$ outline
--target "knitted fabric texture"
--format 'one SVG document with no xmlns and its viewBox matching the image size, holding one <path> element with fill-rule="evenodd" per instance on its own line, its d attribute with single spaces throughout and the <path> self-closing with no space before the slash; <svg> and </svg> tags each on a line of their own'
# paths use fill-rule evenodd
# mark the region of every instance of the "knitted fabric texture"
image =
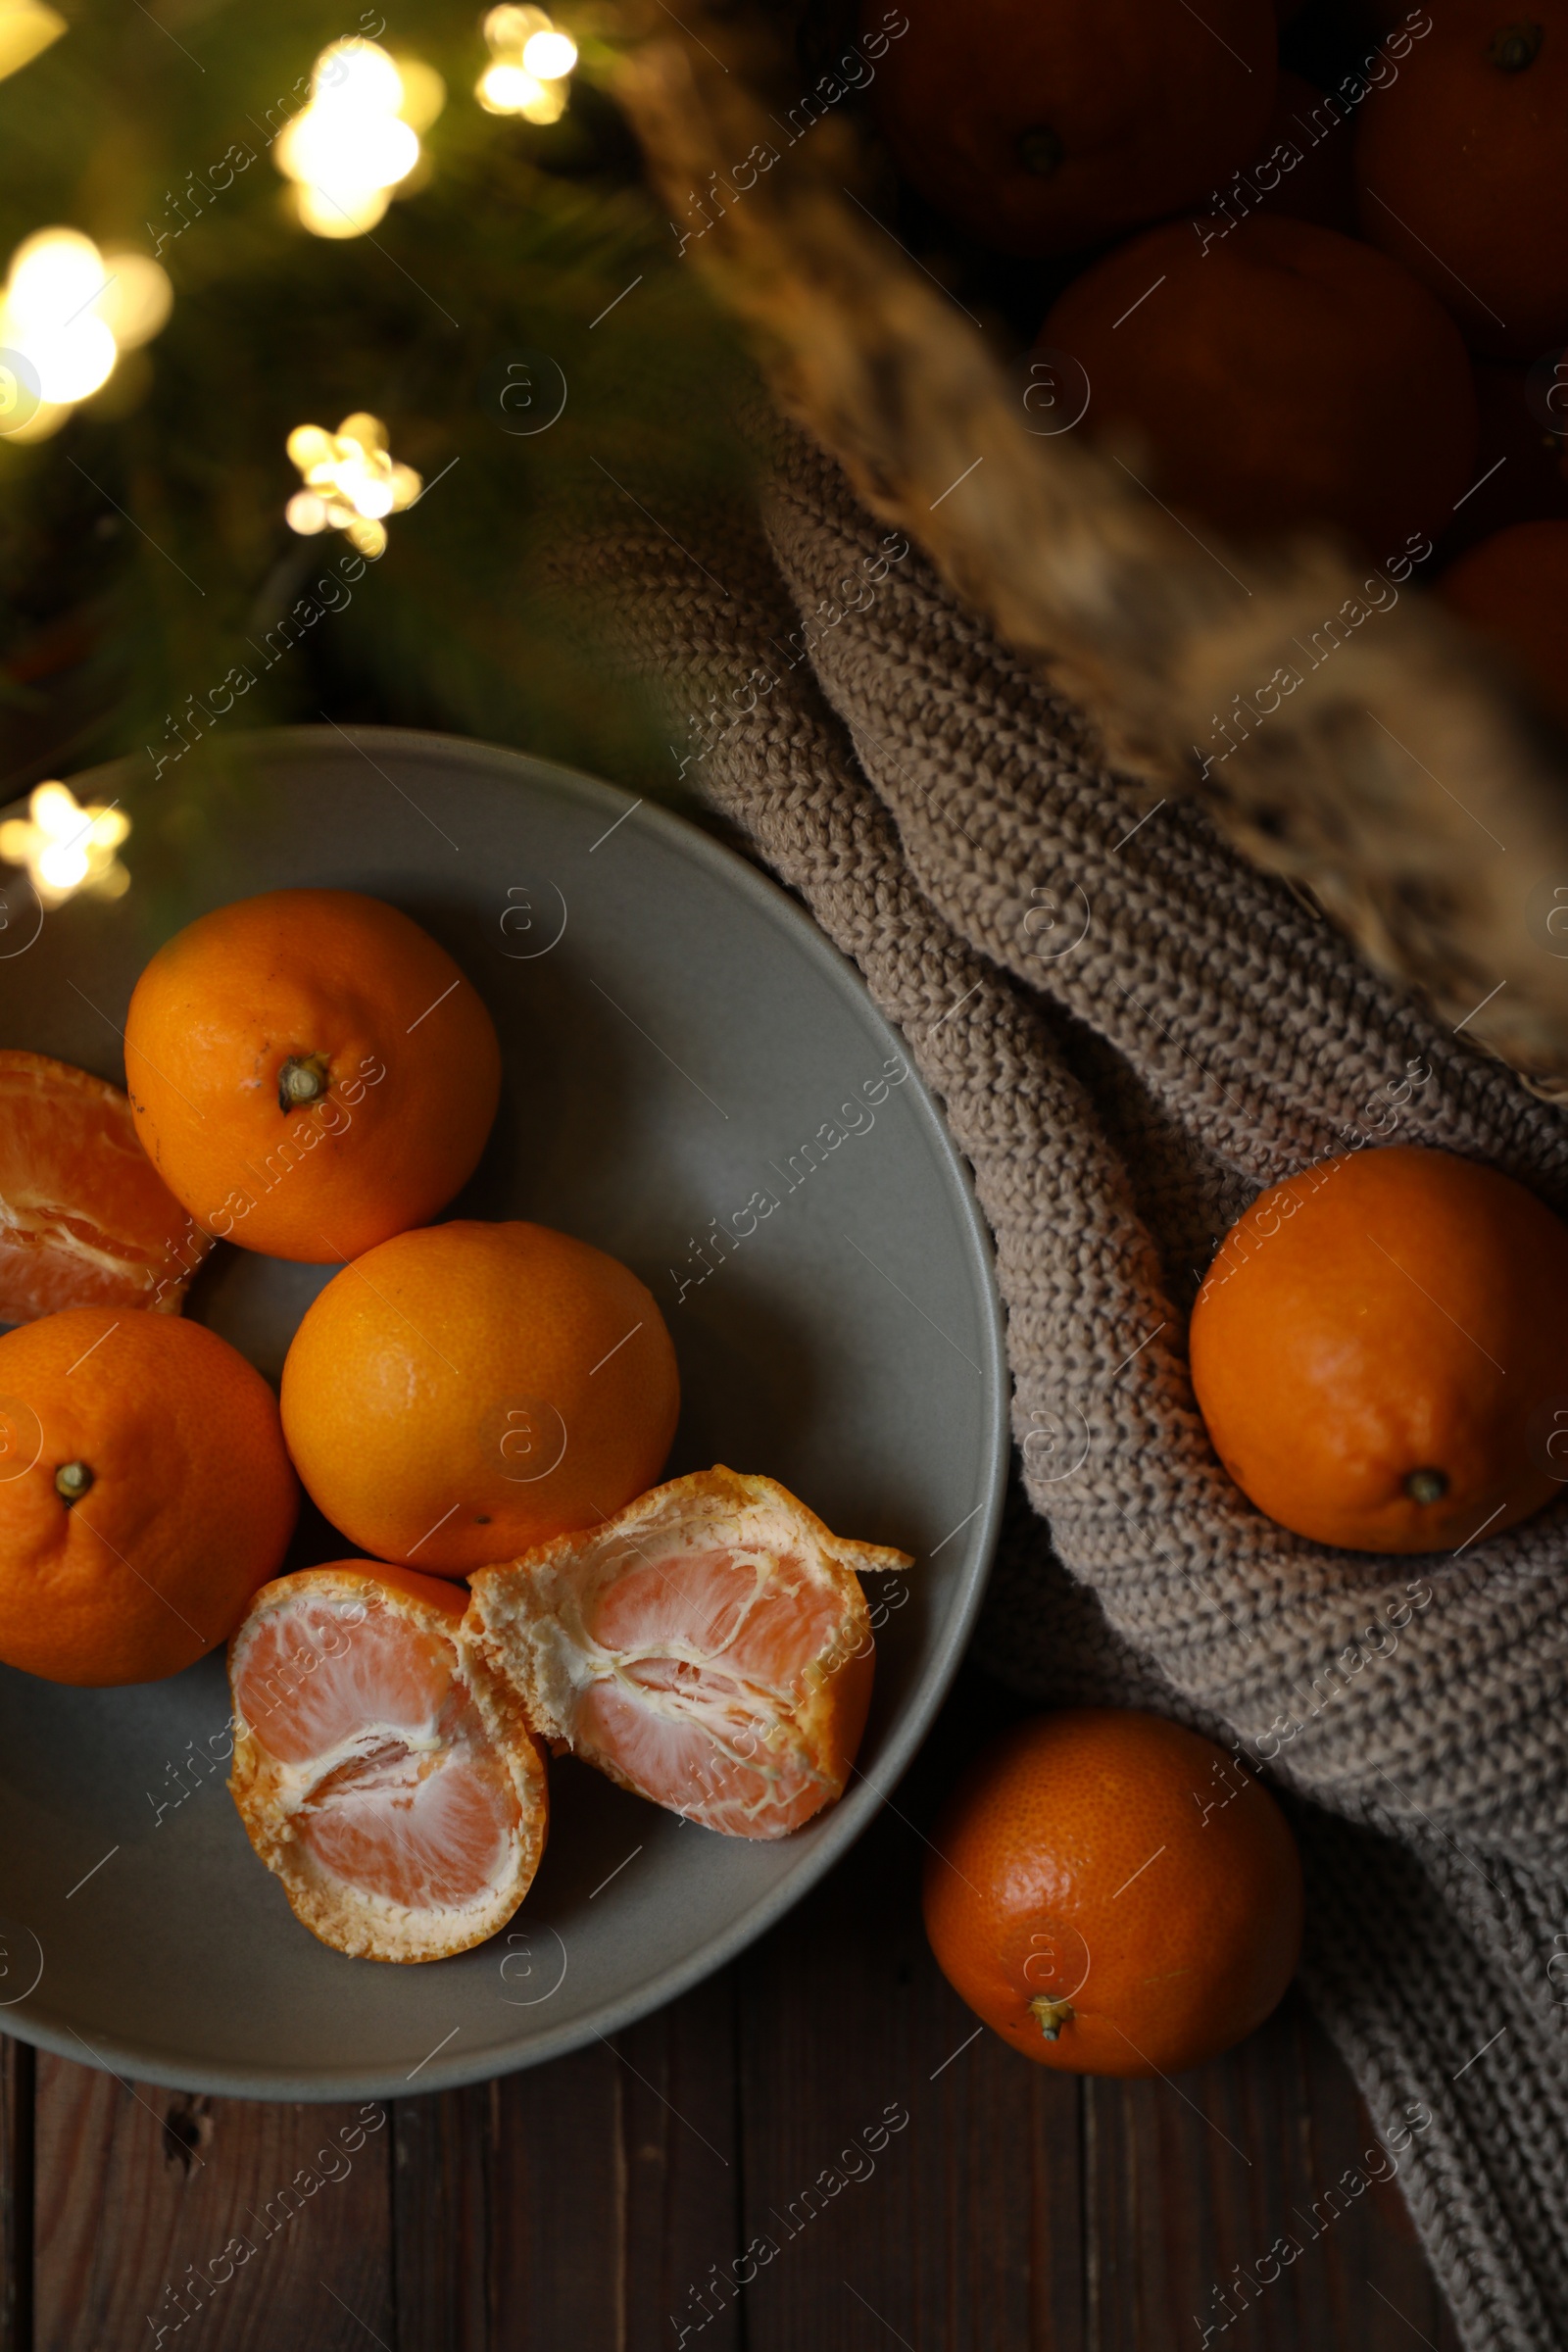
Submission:
<svg viewBox="0 0 1568 2352">
<path fill-rule="evenodd" d="M 1185 1320 L 1214 1243 L 1259 1191 L 1324 1155 L 1396 1138 L 1483 1158 L 1568 1211 L 1568 1124 L 1376 977 L 1316 911 L 1241 860 L 1190 805 L 1149 805 L 1102 771 L 1073 711 L 948 594 L 914 551 L 859 510 L 828 460 L 790 441 L 756 515 L 711 516 L 677 542 L 628 501 L 604 514 L 571 567 L 609 602 L 619 640 L 690 725 L 688 776 L 854 960 L 941 1102 L 996 1240 L 1025 1506 L 1011 1508 L 978 1646 L 992 1671 L 1035 1697 L 1152 1706 L 1202 1729 L 1293 1796 L 1309 1880 L 1305 1988 L 1360 2084 L 1470 2352 L 1546 2352 L 1568 2341 L 1568 1590 L 1563 1508 L 1451 1557 L 1395 1559 L 1331 1550 L 1293 1537 L 1255 1512 L 1217 1465 L 1192 1399 Z"/>
</svg>

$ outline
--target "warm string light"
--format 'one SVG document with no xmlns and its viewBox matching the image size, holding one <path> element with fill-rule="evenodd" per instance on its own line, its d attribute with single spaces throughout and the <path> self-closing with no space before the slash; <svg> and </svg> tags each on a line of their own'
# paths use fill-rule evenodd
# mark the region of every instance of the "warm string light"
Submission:
<svg viewBox="0 0 1568 2352">
<path fill-rule="evenodd" d="M 368 413 L 357 413 L 342 420 L 335 435 L 315 424 L 301 424 L 288 436 L 287 451 L 307 485 L 290 499 L 284 515 L 292 530 L 308 536 L 329 528 L 341 528 L 360 553 L 372 560 L 382 555 L 388 542 L 383 517 L 412 506 L 422 491 L 422 478 L 416 470 L 390 458 L 386 425 Z"/>
<path fill-rule="evenodd" d="M 165 325 L 172 305 L 172 289 L 166 271 L 148 256 L 129 251 L 101 252 L 89 236 L 69 227 L 49 227 L 33 234 L 15 250 L 0 300 L 0 373 L 6 398 L 0 409 L 0 436 L 19 442 L 40 440 L 60 427 L 73 407 L 102 388 L 122 354 L 152 339 Z"/>
<path fill-rule="evenodd" d="M 383 218 L 395 190 L 413 174 L 421 155 L 419 133 L 433 122 L 445 104 L 445 84 L 435 70 L 413 58 L 395 59 L 371 40 L 353 38 L 332 43 L 315 62 L 310 103 L 282 129 L 271 150 L 278 169 L 291 182 L 296 215 L 309 231 L 324 237 L 344 238 L 367 233 Z"/>
<path fill-rule="evenodd" d="M 92 804 L 80 807 L 68 786 L 55 780 L 41 784 L 30 794 L 28 818 L 0 822 L 0 859 L 26 868 L 32 885 L 45 908 L 55 908 L 82 888 L 116 900 L 129 888 L 130 875 L 115 854 L 131 832 L 130 818 L 118 808 Z"/>
<path fill-rule="evenodd" d="M 568 78 L 579 58 L 575 42 L 556 25 L 545 11 L 535 6 L 502 5 L 489 11 L 483 26 L 492 61 L 480 77 L 475 92 L 481 106 L 493 114 L 514 114 L 536 123 L 549 124 L 561 120 L 569 102 Z"/>
<path fill-rule="evenodd" d="M 66 20 L 42 0 L 0 0 L 0 80 L 23 68 L 45 50 L 68 29 Z"/>
</svg>

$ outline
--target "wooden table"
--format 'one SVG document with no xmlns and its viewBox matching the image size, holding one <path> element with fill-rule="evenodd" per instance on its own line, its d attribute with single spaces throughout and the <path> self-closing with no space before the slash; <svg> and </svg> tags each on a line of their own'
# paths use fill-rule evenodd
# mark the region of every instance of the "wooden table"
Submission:
<svg viewBox="0 0 1568 2352">
<path fill-rule="evenodd" d="M 1229 2352 L 1457 2352 L 1458 2343 L 1392 2181 L 1322 2225 L 1312 2202 L 1375 2141 L 1350 2081 L 1297 1997 L 1233 2056 L 1169 2083 L 1080 2081 L 1023 2064 L 968 2015 L 930 1961 L 917 1911 L 923 1830 L 959 1764 L 1017 1702 L 970 1670 L 891 1807 L 830 1878 L 736 1965 L 609 2044 L 470 2090 L 368 2107 L 270 2106 L 171 2093 L 5 2044 L 0 2176 L 7 2256 L 0 2352 L 1198 2352 L 1204 2340 Z M 1305 2250 L 1267 2287 L 1225 2288 L 1288 2231 Z M 197 2295 L 187 2266 L 223 2273 Z"/>
</svg>

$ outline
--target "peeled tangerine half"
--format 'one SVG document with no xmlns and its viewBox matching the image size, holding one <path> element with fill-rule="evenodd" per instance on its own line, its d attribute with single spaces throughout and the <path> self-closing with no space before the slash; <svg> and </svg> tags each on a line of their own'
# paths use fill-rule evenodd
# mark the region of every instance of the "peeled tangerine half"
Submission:
<svg viewBox="0 0 1568 2352">
<path fill-rule="evenodd" d="M 0 1324 L 17 1324 L 76 1307 L 149 1307 L 178 1313 L 190 1278 L 213 1246 L 169 1190 L 140 1144 L 128 1100 L 121 1090 L 83 1070 L 32 1053 L 0 1050 Z"/>
<path fill-rule="evenodd" d="M 912 1560 L 902 1551 L 838 1538 L 778 1483 L 716 1467 L 654 1489 L 592 1533 L 565 1535 L 471 1578 L 470 1637 L 514 1688 L 535 1727 L 623 1786 L 717 1832 L 749 1838 L 782 1838 L 842 1794 L 863 1730 L 871 1690 L 875 1648 L 859 1573 L 908 1568 Z"/>
<path fill-rule="evenodd" d="M 280 1878 L 295 1915 L 323 1942 L 348 1955 L 407 1962 L 443 1958 L 484 1941 L 507 1923 L 529 1888 L 545 1845 L 548 1812 L 544 1758 L 506 1685 L 458 1639 L 467 1597 L 462 1588 L 380 1564 L 351 1561 L 280 1578 L 261 1589 L 228 1652 L 235 1733 L 230 1789 L 257 1855 Z"/>
</svg>

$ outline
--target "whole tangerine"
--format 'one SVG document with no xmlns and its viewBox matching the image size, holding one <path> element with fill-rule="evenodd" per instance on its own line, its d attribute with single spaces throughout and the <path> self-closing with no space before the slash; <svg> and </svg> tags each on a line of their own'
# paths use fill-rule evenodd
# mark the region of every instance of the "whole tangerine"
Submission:
<svg viewBox="0 0 1568 2352">
<path fill-rule="evenodd" d="M 1046 256 L 1079 250 L 1199 200 L 1256 155 L 1275 96 L 1276 35 L 1270 0 L 1208 0 L 1201 14 L 1139 0 L 1065 0 L 1046 10 L 1022 0 L 972 0 L 960 9 L 944 0 L 903 0 L 906 28 L 883 47 L 872 100 L 897 163 L 924 196 L 989 245 L 1012 254 Z M 864 0 L 862 41 L 869 45 L 886 20 L 874 0 Z"/>
<path fill-rule="evenodd" d="M 1529 360 L 1568 338 L 1568 0 L 1534 0 L 1517 12 L 1491 0 L 1448 0 L 1393 79 L 1371 90 L 1360 111 L 1355 159 L 1362 233 L 1419 277 L 1453 316 L 1473 348 L 1492 357 Z"/>
<path fill-rule="evenodd" d="M 1040 344 L 1069 353 L 1087 369 L 1092 389 L 1088 423 L 1098 437 L 1146 443 L 1156 495 L 1242 535 L 1312 525 L 1337 527 L 1385 560 L 1412 533 L 1435 534 L 1471 479 L 1477 441 L 1476 403 L 1466 352 L 1452 320 L 1422 285 L 1365 244 L 1284 215 L 1255 213 L 1202 245 L 1187 220 L 1153 229 L 1093 265 L 1055 303 L 1041 331 Z"/>
<path fill-rule="evenodd" d="M 270 1389 L 235 1349 L 207 1328 L 171 1315 L 84 1307 L 47 1316 L 0 1337 L 0 1660 L 57 1684 L 105 1686 L 153 1681 L 177 1673 L 229 1638 L 255 1592 L 278 1571 L 294 1527 L 299 1498 Z"/>
<path fill-rule="evenodd" d="M 1520 1184 L 1494 1170 L 1440 1151 L 1395 1145 L 1328 1158 L 1263 1193 L 1226 1237 L 1199 1294 L 1190 1328 L 1192 1386 L 1217 1455 L 1239 1488 L 1270 1518 L 1300 1536 L 1342 1548 L 1403 1553 L 1459 1548 L 1516 1523 L 1560 1492 L 1568 1451 L 1568 1227 Z"/>
<path fill-rule="evenodd" d="M 276 891 L 211 910 L 164 945 L 140 975 L 124 1031 L 127 1084 L 142 1142 L 165 1181 L 204 1231 L 262 1253 L 309 1263 L 348 1259 L 439 1212 L 473 1172 L 494 1119 L 500 1088 L 500 1049 L 488 1010 L 447 953 L 405 913 L 373 897 L 322 888 Z"/>
<path fill-rule="evenodd" d="M 1523 522 L 1499 531 L 1466 553 L 1440 577 L 1436 590 L 1447 605 L 1508 652 L 1549 709 L 1568 726 L 1568 519 Z"/>
<path fill-rule="evenodd" d="M 1260 2025 L 1280 2001 L 1297 1965 L 1302 1932 L 1303 1885 L 1295 1839 L 1277 1804 L 1258 1781 L 1212 1742 L 1166 1719 L 1125 1710 L 1078 1709 L 1033 1717 L 1013 1727 L 983 1752 L 959 1783 L 932 1831 L 923 1887 L 925 1930 L 942 1972 L 973 2012 L 1027 2058 L 1064 2072 L 1130 2077 L 1176 2073 L 1219 2055 Z"/>
<path fill-rule="evenodd" d="M 394 1237 L 337 1274 L 306 1313 L 284 1362 L 281 1396 L 286 1443 L 306 1488 L 326 1517 L 364 1550 L 426 1573 L 460 1576 L 609 1518 L 658 1480 L 675 1431 L 680 1393 L 673 1346 L 653 1296 L 626 1266 L 589 1244 L 536 1224 L 458 1221 Z"/>
</svg>

